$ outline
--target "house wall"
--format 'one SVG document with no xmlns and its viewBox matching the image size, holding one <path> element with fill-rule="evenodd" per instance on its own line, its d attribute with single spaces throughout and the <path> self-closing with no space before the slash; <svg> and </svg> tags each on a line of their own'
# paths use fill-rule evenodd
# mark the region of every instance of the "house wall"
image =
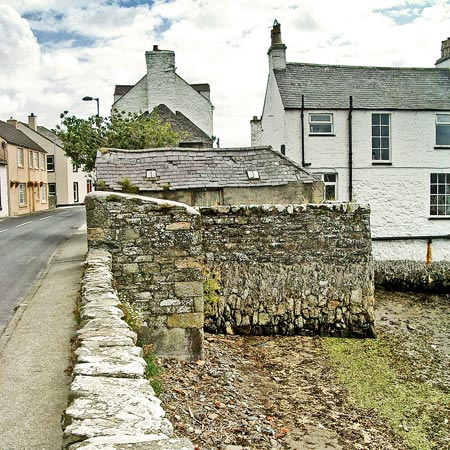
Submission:
<svg viewBox="0 0 450 450">
<path fill-rule="evenodd" d="M 307 183 L 291 183 L 281 186 L 254 187 L 248 188 L 231 188 L 195 190 L 162 191 L 146 192 L 142 193 L 142 195 L 159 198 L 163 198 L 188 204 L 194 206 L 211 206 L 219 204 L 229 205 L 242 204 L 269 204 L 318 203 L 322 201 L 323 195 L 323 186 L 322 182 Z M 200 204 L 195 199 L 201 197 L 202 200 Z M 205 196 L 200 194 L 205 192 Z"/>
<path fill-rule="evenodd" d="M 430 173 L 450 173 L 450 150 L 435 149 L 435 113 L 426 111 L 384 111 L 391 114 L 391 165 L 372 164 L 371 153 L 371 121 L 372 111 L 361 111 L 355 110 L 353 114 L 353 201 L 371 204 L 371 228 L 373 238 L 400 236 L 440 236 L 448 234 L 449 220 L 429 219 Z M 338 172 L 337 188 L 339 201 L 348 201 L 348 111 L 322 110 L 333 113 L 334 123 L 334 136 L 310 136 L 308 116 L 311 111 L 305 111 L 305 161 L 312 164 L 306 168 L 314 173 Z M 409 259 L 423 261 L 427 253 L 427 241 L 423 239 L 413 241 L 375 241 L 373 245 L 374 259 Z M 285 119 L 286 155 L 301 163 L 301 155 L 298 150 L 301 144 L 300 110 L 287 110 L 283 115 Z M 450 260 L 450 240 L 435 239 L 433 243 L 433 260 Z M 269 143 L 268 136 L 264 138 L 265 144 L 279 145 L 279 134 L 277 130 Z"/>
<path fill-rule="evenodd" d="M 40 182 L 48 184 L 47 174 L 46 170 L 42 170 L 40 158 L 41 152 L 37 152 L 39 155 L 39 168 L 35 169 L 29 167 L 30 150 L 24 147 L 24 163 L 23 167 L 18 167 L 17 150 L 17 146 L 11 144 L 7 144 L 7 157 L 9 172 L 9 180 L 25 184 L 26 200 L 26 205 L 19 205 L 19 187 L 9 185 L 10 216 L 15 216 L 48 209 L 48 194 L 46 200 L 42 202 L 40 188 Z M 38 183 L 38 186 L 28 186 L 29 182 Z M 39 194 L 37 197 L 36 190 Z M 47 187 L 47 195 L 48 193 L 48 185 Z"/>
<path fill-rule="evenodd" d="M 5 217 L 9 215 L 9 203 L 8 196 L 9 184 L 7 172 L 7 165 L 0 165 L 0 196 L 1 202 L 0 217 Z"/>
<path fill-rule="evenodd" d="M 120 112 L 134 112 L 138 113 L 148 111 L 147 88 L 147 76 L 144 76 L 137 84 L 118 100 L 112 105 L 112 110 L 116 110 Z"/>
<path fill-rule="evenodd" d="M 55 171 L 47 173 L 48 183 L 56 183 L 56 206 L 82 204 L 87 193 L 87 183 L 88 175 L 79 168 L 77 172 L 73 172 L 73 165 L 71 159 L 65 155 L 64 151 L 61 147 L 50 141 L 34 130 L 19 122 L 17 127 L 24 133 L 28 135 L 35 142 L 46 151 L 48 155 L 53 155 L 55 163 Z M 74 181 L 78 183 L 79 199 L 78 203 L 74 201 L 73 186 Z"/>
</svg>

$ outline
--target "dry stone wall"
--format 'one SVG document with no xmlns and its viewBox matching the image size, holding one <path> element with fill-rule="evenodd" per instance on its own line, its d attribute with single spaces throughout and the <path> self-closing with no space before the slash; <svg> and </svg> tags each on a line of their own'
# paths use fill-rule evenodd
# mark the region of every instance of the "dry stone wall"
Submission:
<svg viewBox="0 0 450 450">
<path fill-rule="evenodd" d="M 139 334 L 143 341 L 154 343 L 156 353 L 161 356 L 167 356 L 193 360 L 201 359 L 203 355 L 203 320 L 202 251 L 199 213 L 191 207 L 180 203 L 152 198 L 103 192 L 87 195 L 86 201 L 89 248 L 106 248 L 111 252 L 114 282 L 121 300 L 126 301 L 144 313 L 145 323 Z"/>
<path fill-rule="evenodd" d="M 318 205 L 270 205 L 201 207 L 203 246 L 205 256 L 205 276 L 206 328 L 211 331 L 231 333 L 286 334 L 320 334 L 344 336 L 374 336 L 373 287 L 373 274 L 368 207 L 346 204 L 331 203 Z"/>
<path fill-rule="evenodd" d="M 149 382 L 144 375 L 146 363 L 142 357 L 142 349 L 136 346 L 136 335 L 122 319 L 123 313 L 119 307 L 120 301 L 114 288 L 111 270 L 111 254 L 104 250 L 90 250 L 86 264 L 86 270 L 82 285 L 82 295 L 79 309 L 81 325 L 77 335 L 76 361 L 73 372 L 74 378 L 71 386 L 70 403 L 64 414 L 63 430 L 64 428 L 63 448 L 70 450 L 118 449 L 163 450 L 193 450 L 193 445 L 188 439 L 172 439 L 173 425 L 165 418 L 165 414 Z"/>
</svg>

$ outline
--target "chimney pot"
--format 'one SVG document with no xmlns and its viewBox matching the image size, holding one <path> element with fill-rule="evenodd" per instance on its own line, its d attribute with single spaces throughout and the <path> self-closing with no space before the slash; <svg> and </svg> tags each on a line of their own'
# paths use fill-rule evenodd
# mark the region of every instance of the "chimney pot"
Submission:
<svg viewBox="0 0 450 450">
<path fill-rule="evenodd" d="M 273 26 L 271 30 L 271 43 L 272 45 L 277 44 L 282 44 L 281 32 L 280 27 L 281 24 L 276 20 L 275 19 Z"/>
<path fill-rule="evenodd" d="M 159 50 L 158 45 L 153 45 L 153 51 L 158 51 Z"/>
</svg>

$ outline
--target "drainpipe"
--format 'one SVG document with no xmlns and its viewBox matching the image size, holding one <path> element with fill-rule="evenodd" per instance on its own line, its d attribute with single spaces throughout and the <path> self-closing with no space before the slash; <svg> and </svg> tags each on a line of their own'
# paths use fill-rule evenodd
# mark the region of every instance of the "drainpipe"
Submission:
<svg viewBox="0 0 450 450">
<path fill-rule="evenodd" d="M 301 112 L 301 147 L 302 163 L 302 167 L 306 167 L 311 165 L 311 163 L 306 163 L 305 160 L 305 149 L 304 128 L 304 108 L 305 110 L 304 101 L 304 96 L 302 93 Z"/>
<path fill-rule="evenodd" d="M 348 152 L 348 165 L 349 173 L 348 190 L 348 194 L 349 202 L 352 202 L 353 196 L 353 160 L 352 127 L 352 121 L 353 103 L 353 99 L 351 95 L 349 98 L 348 128 L 349 133 Z"/>
</svg>

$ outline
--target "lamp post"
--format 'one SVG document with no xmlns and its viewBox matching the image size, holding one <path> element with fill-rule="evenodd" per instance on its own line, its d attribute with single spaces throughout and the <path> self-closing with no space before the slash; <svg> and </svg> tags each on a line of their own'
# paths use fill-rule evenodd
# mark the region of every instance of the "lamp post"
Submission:
<svg viewBox="0 0 450 450">
<path fill-rule="evenodd" d="M 99 116 L 99 98 L 94 98 L 90 96 L 86 96 L 81 99 L 84 101 L 91 101 L 95 100 L 97 103 L 97 116 Z"/>
</svg>

